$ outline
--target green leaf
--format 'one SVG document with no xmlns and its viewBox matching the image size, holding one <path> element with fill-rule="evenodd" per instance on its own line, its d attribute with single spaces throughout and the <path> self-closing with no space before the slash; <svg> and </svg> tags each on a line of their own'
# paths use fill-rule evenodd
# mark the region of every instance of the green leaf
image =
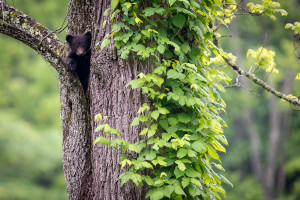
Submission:
<svg viewBox="0 0 300 200">
<path fill-rule="evenodd" d="M 135 117 L 130 126 L 135 126 L 139 125 L 139 120 L 140 122 L 139 117 Z"/>
<path fill-rule="evenodd" d="M 219 160 L 219 157 L 215 149 L 209 145 L 208 146 L 208 154 L 213 158 L 217 160 Z"/>
<path fill-rule="evenodd" d="M 136 145 L 132 144 L 129 144 L 128 146 L 129 150 L 133 151 L 137 153 L 138 153 L 138 149 Z"/>
<path fill-rule="evenodd" d="M 175 185 L 175 191 L 174 189 L 175 193 L 176 193 L 180 195 L 186 195 L 183 190 L 180 186 Z"/>
<path fill-rule="evenodd" d="M 150 128 L 150 129 L 155 130 L 157 130 L 158 125 L 156 124 L 152 124 Z"/>
<path fill-rule="evenodd" d="M 150 38 L 150 32 L 147 30 L 143 30 L 140 32 L 146 36 L 146 37 Z"/>
<path fill-rule="evenodd" d="M 121 135 L 121 132 L 115 129 L 111 128 L 110 129 L 110 133 L 112 134 L 116 134 Z"/>
<path fill-rule="evenodd" d="M 161 86 L 164 81 L 164 79 L 154 74 L 151 74 L 150 77 L 152 79 L 153 83 L 160 87 L 161 87 Z"/>
<path fill-rule="evenodd" d="M 200 181 L 194 178 L 191 178 L 191 182 L 196 185 L 198 186 L 202 186 L 201 185 Z"/>
<path fill-rule="evenodd" d="M 158 110 L 156 110 L 151 113 L 151 117 L 156 120 L 158 119 L 159 115 L 160 114 Z"/>
<path fill-rule="evenodd" d="M 178 169 L 180 168 L 176 167 L 174 171 L 174 173 L 176 177 L 177 178 L 178 178 L 184 175 L 185 173 L 185 171 L 182 171 Z"/>
<path fill-rule="evenodd" d="M 197 152 L 202 153 L 206 150 L 205 146 L 204 146 L 202 141 L 201 140 L 197 140 L 199 141 L 194 141 L 196 142 L 192 143 L 192 147 L 194 151 L 195 150 Z"/>
<path fill-rule="evenodd" d="M 189 187 L 191 186 L 188 187 L 190 195 L 193 197 L 199 196 L 201 194 L 199 190 L 200 189 L 198 189 L 194 187 Z"/>
<path fill-rule="evenodd" d="M 167 74 L 167 78 L 172 79 L 178 79 L 182 73 L 180 73 L 173 69 L 169 69 L 171 70 L 168 70 Z"/>
<path fill-rule="evenodd" d="M 178 166 L 179 170 L 184 171 L 186 170 L 186 168 L 184 164 L 181 160 L 176 160 L 175 162 Z"/>
<path fill-rule="evenodd" d="M 146 17 L 151 16 L 155 14 L 155 8 L 151 7 L 148 7 L 144 9 L 143 12 Z"/>
<path fill-rule="evenodd" d="M 167 119 L 170 125 L 175 125 L 179 122 L 178 121 L 177 119 L 172 117 L 173 118 L 169 118 Z"/>
<path fill-rule="evenodd" d="M 178 14 L 174 16 L 173 15 L 172 20 L 173 24 L 177 27 L 181 29 L 182 29 L 186 21 L 186 20 L 185 16 L 181 14 Z"/>
<path fill-rule="evenodd" d="M 150 200 L 159 200 L 163 198 L 164 196 L 164 194 L 162 190 L 158 188 L 156 189 L 152 189 L 147 193 L 146 198 L 149 197 L 150 197 Z"/>
<path fill-rule="evenodd" d="M 153 166 L 149 163 L 145 161 L 143 161 L 142 164 L 145 168 L 149 168 L 153 169 Z"/>
<path fill-rule="evenodd" d="M 110 140 L 106 138 L 105 138 L 102 136 L 99 137 L 93 142 L 94 144 L 99 143 L 105 144 L 106 143 Z"/>
<path fill-rule="evenodd" d="M 184 188 L 189 185 L 190 181 L 190 179 L 186 177 L 182 178 L 182 187 Z"/>
<path fill-rule="evenodd" d="M 150 151 L 150 153 L 145 156 L 146 161 L 147 160 L 151 160 L 150 161 L 156 158 L 156 153 L 154 151 Z"/>
<path fill-rule="evenodd" d="M 223 176 L 224 175 L 219 174 L 220 177 L 222 182 L 223 182 L 231 186 L 232 188 L 233 186 L 233 184 L 227 179 Z"/>
<path fill-rule="evenodd" d="M 106 9 L 103 15 L 104 17 L 108 16 L 109 12 L 109 8 L 107 9 Z"/>
<path fill-rule="evenodd" d="M 168 185 L 164 187 L 164 195 L 169 198 L 171 197 L 171 195 L 175 188 L 173 185 Z"/>
<path fill-rule="evenodd" d="M 166 47 L 165 46 L 161 44 L 161 45 L 158 46 L 157 49 L 159 52 L 159 53 L 163 54 L 165 51 Z"/>
<path fill-rule="evenodd" d="M 144 135 L 147 134 L 148 130 L 148 128 L 144 128 L 140 133 L 140 135 Z"/>
<path fill-rule="evenodd" d="M 192 168 L 188 168 L 185 173 L 186 173 L 186 175 L 190 177 L 195 177 L 193 178 L 198 177 L 200 178 L 201 176 L 201 174 Z"/>
<path fill-rule="evenodd" d="M 103 125 L 99 125 L 95 130 L 95 133 L 103 129 L 104 128 L 104 124 L 101 124 Z"/>
<path fill-rule="evenodd" d="M 212 144 L 215 149 L 222 152 L 226 153 L 226 149 L 218 142 L 219 141 L 213 140 Z"/>
<path fill-rule="evenodd" d="M 103 119 L 101 114 L 100 113 L 96 115 L 94 119 L 94 121 L 98 121 L 96 120 L 102 121 Z M 95 130 L 95 132 L 96 132 L 96 131 Z"/>
<path fill-rule="evenodd" d="M 168 121 L 166 120 L 160 120 L 159 123 L 166 131 L 168 127 Z"/>
<path fill-rule="evenodd" d="M 148 131 L 148 138 L 153 137 L 151 136 L 155 135 L 156 131 L 157 130 L 151 129 Z"/>
<path fill-rule="evenodd" d="M 177 116 L 178 121 L 183 122 L 181 123 L 186 123 L 190 122 L 190 115 L 189 115 L 185 113 L 179 113 Z"/>
<path fill-rule="evenodd" d="M 180 148 L 177 153 L 177 157 L 180 158 L 182 158 L 186 156 L 188 152 L 188 150 L 183 148 Z"/>
<path fill-rule="evenodd" d="M 171 137 L 172 136 L 168 133 L 164 132 L 163 134 L 162 132 L 162 139 L 166 141 L 168 141 Z"/>
<path fill-rule="evenodd" d="M 197 157 L 197 156 L 196 152 L 190 149 L 188 149 L 188 156 L 191 157 Z"/>
<path fill-rule="evenodd" d="M 158 107 L 158 110 L 160 114 L 166 114 L 170 113 L 169 110 L 163 107 Z"/>
<path fill-rule="evenodd" d="M 103 50 L 104 48 L 110 44 L 110 39 L 106 38 L 101 44 L 100 49 Z"/>
<path fill-rule="evenodd" d="M 153 186 L 154 184 L 154 180 L 149 176 L 143 176 L 144 179 L 148 185 Z"/>
<path fill-rule="evenodd" d="M 169 133 L 174 133 L 178 130 L 178 126 L 176 125 L 171 125 L 173 126 L 169 126 L 166 131 Z"/>
<path fill-rule="evenodd" d="M 178 0 L 168 0 L 169 5 L 171 6 Z"/>
<path fill-rule="evenodd" d="M 188 43 L 186 42 L 184 42 L 181 46 L 182 51 L 186 54 L 187 53 L 191 50 L 191 49 Z"/>
<path fill-rule="evenodd" d="M 169 40 L 167 40 L 166 43 L 173 46 L 174 47 L 176 52 L 180 52 L 180 48 L 176 43 Z"/>
<path fill-rule="evenodd" d="M 110 133 L 111 131 L 111 126 L 110 128 L 109 124 L 104 124 L 104 132 L 106 133 Z"/>
<path fill-rule="evenodd" d="M 119 3 L 119 0 L 111 0 L 111 9 L 113 12 L 118 5 Z"/>
<path fill-rule="evenodd" d="M 161 156 L 158 156 L 157 159 L 158 163 L 163 166 L 166 166 L 167 163 L 164 161 L 166 158 Z"/>
</svg>

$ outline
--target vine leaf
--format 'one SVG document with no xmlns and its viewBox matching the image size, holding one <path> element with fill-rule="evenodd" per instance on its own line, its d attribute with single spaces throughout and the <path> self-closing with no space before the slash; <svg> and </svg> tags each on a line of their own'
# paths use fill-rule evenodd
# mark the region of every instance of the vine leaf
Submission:
<svg viewBox="0 0 300 200">
<path fill-rule="evenodd" d="M 112 0 L 111 3 L 111 9 L 113 12 L 119 3 L 119 0 Z"/>
<path fill-rule="evenodd" d="M 176 14 L 178 15 L 175 15 L 172 19 L 173 24 L 177 27 L 181 29 L 182 29 L 184 25 L 186 20 L 185 16 L 181 14 Z"/>
<path fill-rule="evenodd" d="M 169 5 L 171 6 L 178 0 L 168 0 Z"/>
</svg>

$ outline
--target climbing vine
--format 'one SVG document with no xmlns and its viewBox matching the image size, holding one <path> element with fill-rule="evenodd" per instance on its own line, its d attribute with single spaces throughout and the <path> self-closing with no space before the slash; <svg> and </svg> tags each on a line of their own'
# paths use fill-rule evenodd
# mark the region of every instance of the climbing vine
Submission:
<svg viewBox="0 0 300 200">
<path fill-rule="evenodd" d="M 119 177 L 123 185 L 130 180 L 137 185 L 146 184 L 152 187 L 145 197 L 155 200 L 164 198 L 177 199 L 221 199 L 220 195 L 225 196 L 225 192 L 220 183 L 232 184 L 219 172 L 224 171 L 219 158 L 218 152 L 225 152 L 223 145 L 228 145 L 222 129 L 227 125 L 218 113 L 225 110 L 225 103 L 220 96 L 220 92 L 225 92 L 220 82 L 227 83 L 231 80 L 222 72 L 210 67 L 211 58 L 220 54 L 226 55 L 213 43 L 214 29 L 217 28 L 213 24 L 217 22 L 225 23 L 222 19 L 224 15 L 222 0 L 151 0 L 147 1 L 137 0 L 112 0 L 110 18 L 113 23 L 110 33 L 101 44 L 101 49 L 105 48 L 113 39 L 119 55 L 123 60 L 133 56 L 137 59 L 144 60 L 151 59 L 155 67 L 153 71 L 148 73 L 139 72 L 137 79 L 130 81 L 127 85 L 134 89 L 140 89 L 149 99 L 151 103 L 145 103 L 141 106 L 132 122 L 131 126 L 143 125 L 145 128 L 139 133 L 144 139 L 132 144 L 120 138 L 110 139 L 100 136 L 93 143 L 102 143 L 123 151 L 121 164 L 122 168 L 126 166 L 130 169 Z M 107 134 L 122 134 L 117 130 L 112 128 L 106 123 L 100 113 L 94 118 L 102 123 L 95 131 L 103 130 Z M 137 156 L 133 158 L 126 157 L 126 151 L 135 151 Z M 104 14 L 109 15 L 109 9 Z"/>
</svg>

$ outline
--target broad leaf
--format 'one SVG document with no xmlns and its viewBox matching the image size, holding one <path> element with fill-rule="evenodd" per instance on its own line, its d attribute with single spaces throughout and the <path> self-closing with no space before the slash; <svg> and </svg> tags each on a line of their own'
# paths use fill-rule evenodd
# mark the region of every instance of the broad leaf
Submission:
<svg viewBox="0 0 300 200">
<path fill-rule="evenodd" d="M 111 0 L 111 9 L 113 12 L 118 5 L 119 3 L 119 0 Z"/>
</svg>

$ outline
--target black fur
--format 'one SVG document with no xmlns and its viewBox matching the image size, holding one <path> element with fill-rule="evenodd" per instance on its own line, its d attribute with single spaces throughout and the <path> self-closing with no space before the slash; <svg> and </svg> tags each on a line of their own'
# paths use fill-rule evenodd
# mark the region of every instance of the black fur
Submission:
<svg viewBox="0 0 300 200">
<path fill-rule="evenodd" d="M 69 67 L 76 72 L 78 76 L 83 87 L 85 93 L 86 93 L 88 86 L 89 76 L 90 72 L 90 68 L 91 48 L 90 50 L 91 43 L 91 39 L 92 37 L 91 32 L 88 32 L 82 35 L 67 35 L 66 38 L 67 43 L 69 44 L 70 50 L 66 59 L 66 62 Z"/>
</svg>

